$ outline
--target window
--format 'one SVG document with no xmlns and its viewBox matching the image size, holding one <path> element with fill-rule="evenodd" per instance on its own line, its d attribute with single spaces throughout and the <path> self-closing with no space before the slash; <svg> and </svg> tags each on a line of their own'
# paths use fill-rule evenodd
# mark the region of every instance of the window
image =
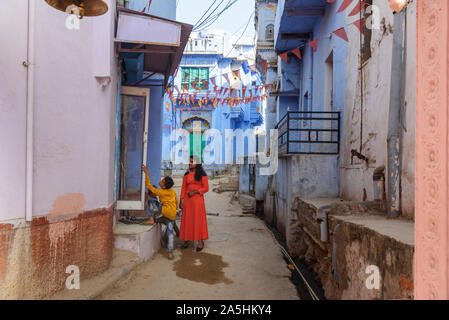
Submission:
<svg viewBox="0 0 449 320">
<path fill-rule="evenodd" d="M 182 81 L 181 86 L 189 90 L 195 90 L 193 82 L 194 83 L 197 78 L 198 80 L 197 84 L 195 89 L 209 89 L 209 68 L 205 67 L 181 67 L 181 77 Z M 202 82 L 207 81 L 204 83 Z"/>
<path fill-rule="evenodd" d="M 266 40 L 274 40 L 274 25 L 272 24 L 270 24 L 266 26 L 265 37 Z"/>
</svg>

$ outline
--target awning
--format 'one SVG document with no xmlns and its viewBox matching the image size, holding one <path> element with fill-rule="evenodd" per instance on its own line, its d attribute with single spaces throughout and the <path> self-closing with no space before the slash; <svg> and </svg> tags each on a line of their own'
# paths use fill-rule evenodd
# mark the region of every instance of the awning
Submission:
<svg viewBox="0 0 449 320">
<path fill-rule="evenodd" d="M 116 37 L 116 41 L 120 55 L 129 58 L 136 58 L 139 54 L 144 53 L 144 60 L 143 71 L 155 73 L 160 73 L 168 77 L 174 74 L 181 60 L 186 45 L 193 27 L 192 25 L 182 23 L 142 13 L 129 9 L 118 7 L 118 19 Z"/>
<path fill-rule="evenodd" d="M 280 0 L 278 6 L 279 15 L 276 18 L 275 31 L 276 29 L 275 49 L 277 52 L 281 52 L 293 49 L 304 43 L 311 40 L 310 35 L 313 31 L 317 21 L 324 16 L 326 7 L 330 3 L 326 0 Z"/>
</svg>

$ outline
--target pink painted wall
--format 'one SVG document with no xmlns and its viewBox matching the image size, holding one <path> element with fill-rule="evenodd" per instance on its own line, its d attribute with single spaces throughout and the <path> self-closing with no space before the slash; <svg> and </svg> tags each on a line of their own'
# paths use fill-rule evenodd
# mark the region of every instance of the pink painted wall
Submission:
<svg viewBox="0 0 449 320">
<path fill-rule="evenodd" d="M 416 84 L 416 146 L 415 155 L 416 159 L 415 202 L 415 263 L 414 267 L 415 299 L 449 299 L 448 250 L 448 236 L 449 228 L 448 224 L 449 206 L 448 181 L 448 151 L 448 71 L 449 65 L 448 58 L 449 31 L 448 26 L 449 4 L 448 0 L 417 0 L 417 61 Z"/>
<path fill-rule="evenodd" d="M 111 7 L 107 14 L 96 18 L 84 17 L 81 22 L 79 31 L 66 29 L 67 14 L 57 11 L 42 1 L 36 1 L 36 50 L 34 166 L 34 181 L 33 216 L 45 215 L 52 211 L 54 202 L 67 194 L 83 195 L 85 200 L 84 210 L 107 207 L 113 204 L 115 151 L 117 82 L 118 74 L 113 45 L 115 1 L 107 0 Z M 7 39 L 6 55 L 3 46 L 0 55 L 0 68 L 8 70 L 0 76 L 0 140 L 2 148 L 0 163 L 0 179 L 9 183 L 2 183 L 0 188 L 0 220 L 23 218 L 24 214 L 26 124 L 26 69 L 20 63 L 26 59 L 27 18 L 26 20 L 27 0 L 9 0 L 0 4 L 0 39 Z M 96 76 L 109 77 L 112 81 L 103 88 Z M 7 149 L 2 147 L 7 142 Z"/>
</svg>

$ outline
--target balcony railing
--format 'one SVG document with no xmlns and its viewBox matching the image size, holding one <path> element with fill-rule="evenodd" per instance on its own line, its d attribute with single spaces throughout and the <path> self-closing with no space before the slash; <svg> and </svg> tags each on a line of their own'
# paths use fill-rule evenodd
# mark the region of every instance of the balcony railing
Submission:
<svg viewBox="0 0 449 320">
<path fill-rule="evenodd" d="M 340 112 L 308 112 L 288 111 L 286 115 L 280 120 L 276 126 L 278 130 L 278 151 L 279 155 L 297 154 L 308 154 L 337 155 L 340 151 Z"/>
</svg>

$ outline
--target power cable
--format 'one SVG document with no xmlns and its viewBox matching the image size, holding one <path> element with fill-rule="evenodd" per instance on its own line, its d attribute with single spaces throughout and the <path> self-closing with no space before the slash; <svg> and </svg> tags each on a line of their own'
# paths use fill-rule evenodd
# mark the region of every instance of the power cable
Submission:
<svg viewBox="0 0 449 320">
<path fill-rule="evenodd" d="M 213 2 L 204 13 L 198 20 L 194 25 L 195 28 L 200 22 L 213 6 L 216 2 L 218 0 L 214 0 Z M 224 0 L 222 0 L 220 4 L 219 4 L 220 6 L 222 2 L 223 3 Z M 212 13 L 214 12 L 213 10 Z"/>
<path fill-rule="evenodd" d="M 217 10 L 215 10 L 209 14 L 208 18 L 207 18 L 200 23 L 194 30 L 195 31 L 200 31 L 204 30 L 208 28 L 216 22 L 222 14 L 235 4 L 238 0 L 229 0 L 228 2 L 222 10 L 218 13 L 211 17 L 211 15 Z M 217 9 L 221 4 L 221 3 L 215 8 Z"/>
</svg>

